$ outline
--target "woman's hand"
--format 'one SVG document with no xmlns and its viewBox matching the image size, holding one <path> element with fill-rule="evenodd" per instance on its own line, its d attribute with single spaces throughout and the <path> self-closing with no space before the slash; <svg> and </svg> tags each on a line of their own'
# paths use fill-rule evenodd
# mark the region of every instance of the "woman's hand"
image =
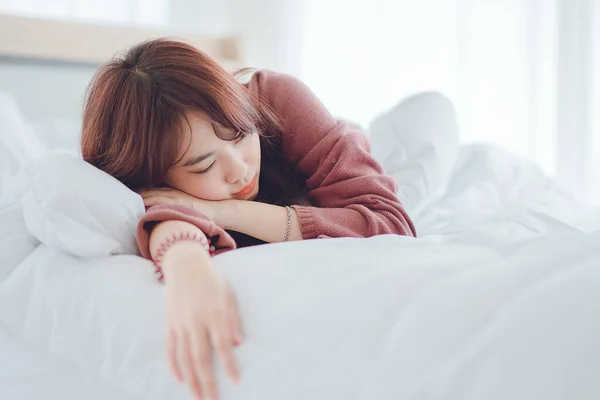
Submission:
<svg viewBox="0 0 600 400">
<path fill-rule="evenodd" d="M 139 192 L 147 208 L 157 205 L 179 205 L 191 208 L 204 214 L 211 220 L 220 225 L 220 220 L 224 209 L 228 204 L 224 201 L 212 201 L 199 199 L 184 192 L 171 188 L 159 188 Z"/>
<path fill-rule="evenodd" d="M 242 341 L 241 327 L 235 298 L 230 287 L 214 269 L 210 257 L 204 248 L 193 242 L 182 242 L 175 245 L 167 251 L 163 260 L 163 269 L 167 291 L 167 354 L 172 371 L 180 382 L 184 380 L 198 399 L 218 399 L 213 368 L 213 352 L 220 357 L 230 378 L 237 383 L 239 379 L 239 370 L 233 352 L 233 347 Z"/>
</svg>

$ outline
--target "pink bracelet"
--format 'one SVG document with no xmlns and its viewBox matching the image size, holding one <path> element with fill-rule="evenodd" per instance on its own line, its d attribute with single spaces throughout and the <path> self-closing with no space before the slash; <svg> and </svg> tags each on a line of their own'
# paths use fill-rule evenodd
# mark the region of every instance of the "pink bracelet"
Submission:
<svg viewBox="0 0 600 400">
<path fill-rule="evenodd" d="M 159 275 L 158 279 L 160 282 L 164 282 L 164 275 L 162 269 L 162 264 L 163 258 L 169 248 L 170 248 L 176 243 L 184 241 L 194 241 L 202 244 L 212 257 L 214 254 L 214 247 L 209 245 L 207 238 L 204 234 L 199 235 L 195 234 L 185 233 L 181 232 L 179 235 L 173 234 L 172 238 L 168 238 L 161 244 L 154 260 L 153 261 L 155 268 L 155 274 Z"/>
</svg>

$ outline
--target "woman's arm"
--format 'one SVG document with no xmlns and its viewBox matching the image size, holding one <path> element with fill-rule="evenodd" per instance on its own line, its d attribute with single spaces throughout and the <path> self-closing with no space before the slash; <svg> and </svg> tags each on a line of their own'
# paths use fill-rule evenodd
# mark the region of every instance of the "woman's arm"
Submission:
<svg viewBox="0 0 600 400">
<path fill-rule="evenodd" d="M 236 231 L 270 243 L 284 241 L 288 220 L 288 213 L 285 207 L 252 201 L 236 200 L 227 200 L 223 202 L 222 213 L 216 218 L 216 222 L 225 229 Z M 292 208 L 290 211 L 290 230 L 288 241 L 302 240 L 302 237 L 296 213 Z"/>
<path fill-rule="evenodd" d="M 150 238 L 151 234 L 155 237 L 154 244 L 160 246 L 160 237 L 166 239 L 170 235 L 183 233 L 196 234 L 198 238 L 198 231 L 206 237 L 209 241 L 209 245 L 215 249 L 215 255 L 237 247 L 232 237 L 221 227 L 202 213 L 192 208 L 179 205 L 176 202 L 171 204 L 156 205 L 149 208 L 138 223 L 137 230 L 137 241 L 140 252 L 143 257 L 149 259 L 154 259 L 152 251 L 158 251 L 157 247 L 151 249 Z M 192 230 L 189 226 L 181 223 L 186 223 L 197 229 Z M 157 233 L 156 230 L 159 226 L 162 226 Z"/>
<path fill-rule="evenodd" d="M 171 276 L 171 265 L 174 263 L 167 263 L 167 254 L 173 259 L 173 254 L 178 254 L 182 253 L 186 254 L 198 264 L 199 268 L 206 269 L 210 267 L 211 249 L 205 234 L 196 226 L 188 222 L 176 220 L 170 220 L 159 223 L 151 230 L 147 245 L 149 253 L 149 257 L 154 263 L 159 281 L 164 281 L 168 278 L 167 275 Z M 186 262 L 191 260 L 182 260 Z"/>
<path fill-rule="evenodd" d="M 231 379 L 237 383 L 241 377 L 233 351 L 233 346 L 241 344 L 243 339 L 239 314 L 234 295 L 229 286 L 217 272 L 213 266 L 206 239 L 203 232 L 193 224 L 183 221 L 169 220 L 155 226 L 150 235 L 149 246 L 153 261 L 160 260 L 166 284 L 167 354 L 171 369 L 179 381 L 185 381 L 197 398 L 204 396 L 216 398 L 217 390 L 213 367 L 213 354 L 221 359 Z M 182 240 L 173 242 L 173 238 L 195 237 L 201 240 Z M 165 249 L 166 242 L 171 244 Z"/>
<path fill-rule="evenodd" d="M 184 221 L 172 220 L 158 223 L 151 231 L 149 242 L 149 248 L 152 261 L 159 262 L 164 256 L 165 246 L 175 238 L 184 237 L 197 238 L 197 241 L 180 241 L 171 245 L 171 247 L 178 246 L 186 243 L 194 248 L 203 249 L 201 253 L 205 253 L 209 257 L 208 247 L 208 243 L 205 235 L 199 228 L 192 224 Z"/>
<path fill-rule="evenodd" d="M 312 206 L 294 205 L 303 239 L 325 236 L 332 237 L 367 237 L 382 234 L 416 235 L 413 223 L 396 195 L 397 187 L 393 178 L 385 174 L 383 167 L 370 155 L 370 145 L 367 135 L 355 127 L 335 119 L 307 86 L 292 76 L 266 71 L 260 71 L 255 73 L 249 85 L 250 89 L 258 93 L 283 120 L 282 153 L 292 161 L 306 178 L 307 194 Z"/>
</svg>

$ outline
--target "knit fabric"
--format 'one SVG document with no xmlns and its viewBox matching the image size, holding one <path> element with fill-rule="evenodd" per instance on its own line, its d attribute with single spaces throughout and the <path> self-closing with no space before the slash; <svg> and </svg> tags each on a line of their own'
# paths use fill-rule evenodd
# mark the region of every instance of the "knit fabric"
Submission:
<svg viewBox="0 0 600 400">
<path fill-rule="evenodd" d="M 297 79 L 289 75 L 263 70 L 255 73 L 247 85 L 249 91 L 266 101 L 280 118 L 284 127 L 282 138 L 282 151 L 307 179 L 308 198 L 313 206 L 291 205 L 297 215 L 303 239 L 326 237 L 368 237 L 383 234 L 393 234 L 415 236 L 416 232 L 413 224 L 396 195 L 397 186 L 393 178 L 385 174 L 383 168 L 370 154 L 370 145 L 367 136 L 356 127 L 346 122 L 335 119 L 307 86 Z M 138 245 L 143 256 L 150 259 L 149 242 L 149 232 L 157 222 L 168 220 L 183 220 L 194 224 L 204 232 L 213 246 L 220 252 L 236 248 L 235 242 L 227 232 L 198 211 L 179 206 L 160 205 L 149 208 L 138 224 Z"/>
</svg>

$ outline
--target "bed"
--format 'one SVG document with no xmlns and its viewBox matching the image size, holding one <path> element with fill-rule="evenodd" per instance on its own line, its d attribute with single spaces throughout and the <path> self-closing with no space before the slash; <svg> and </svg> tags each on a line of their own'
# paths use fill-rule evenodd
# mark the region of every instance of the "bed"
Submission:
<svg viewBox="0 0 600 400">
<path fill-rule="evenodd" d="M 215 364 L 221 400 L 279 399 L 598 399 L 600 390 L 600 213 L 581 204 L 534 166 L 499 149 L 483 145 L 460 146 L 450 101 L 436 94 L 425 93 L 406 100 L 377 118 L 369 127 L 373 154 L 399 183 L 399 195 L 413 218 L 419 234 L 418 239 L 388 235 L 365 239 L 326 239 L 252 247 L 216 256 L 215 265 L 235 288 L 247 341 L 235 351 L 242 370 L 242 383 L 235 387 L 225 377 L 221 364 Z M 158 282 L 148 261 L 137 256 L 133 236 L 135 224 L 144 210 L 141 198 L 110 177 L 82 162 L 75 153 L 49 151 L 26 116 L 4 113 L 0 146 L 3 178 L 0 187 L 0 371 L 0 392 L 5 399 L 192 399 L 191 394 L 171 376 L 164 353 L 164 287 Z M 421 114 L 423 100 L 439 102 L 435 116 Z M 32 141 L 26 145 L 5 140 L 17 136 Z"/>
</svg>

